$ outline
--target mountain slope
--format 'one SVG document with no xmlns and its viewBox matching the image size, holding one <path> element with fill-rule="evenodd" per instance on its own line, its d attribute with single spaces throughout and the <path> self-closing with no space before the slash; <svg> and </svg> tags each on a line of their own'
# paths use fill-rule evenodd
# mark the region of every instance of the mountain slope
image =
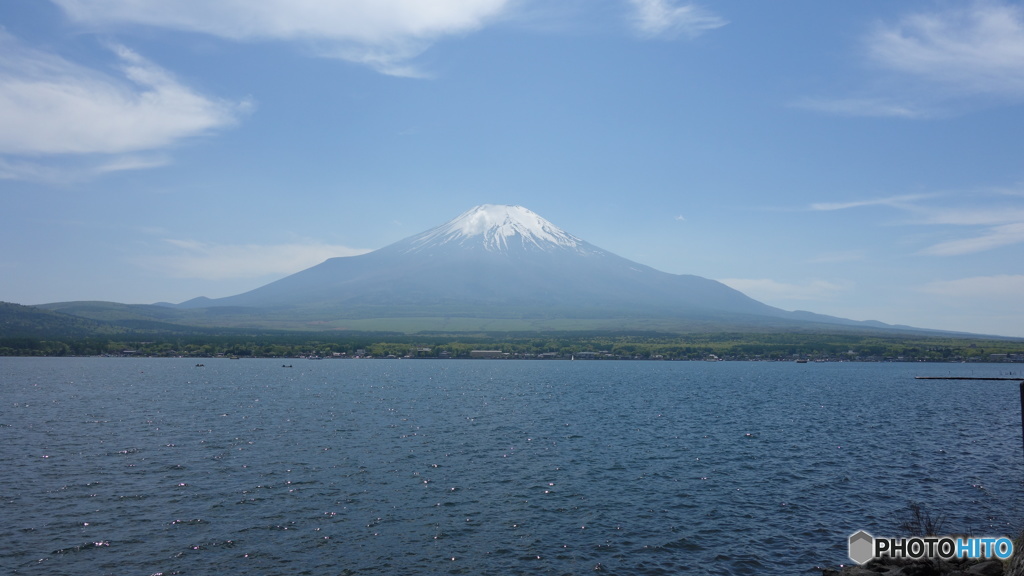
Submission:
<svg viewBox="0 0 1024 576">
<path fill-rule="evenodd" d="M 624 325 L 642 319 L 674 319 L 707 325 L 800 327 L 804 325 L 860 323 L 818 315 L 790 313 L 764 304 L 718 282 L 697 276 L 668 274 L 623 258 L 574 236 L 521 206 L 484 205 L 473 208 L 445 224 L 364 255 L 332 259 L 246 293 L 219 299 L 198 298 L 179 305 L 179 309 L 214 311 L 228 307 L 251 317 L 296 318 L 326 322 L 341 319 L 401 318 L 588 319 L 621 320 Z"/>
<path fill-rule="evenodd" d="M 0 302 L 0 337 L 61 338 L 78 338 L 111 331 L 108 326 L 102 322 L 41 308 L 4 302 Z"/>
</svg>

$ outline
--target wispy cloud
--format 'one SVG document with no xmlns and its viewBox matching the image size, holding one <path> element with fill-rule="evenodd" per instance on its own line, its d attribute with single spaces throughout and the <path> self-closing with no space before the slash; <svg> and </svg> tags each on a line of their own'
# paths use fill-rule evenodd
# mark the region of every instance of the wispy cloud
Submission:
<svg viewBox="0 0 1024 576">
<path fill-rule="evenodd" d="M 582 0 L 567 1 L 553 4 L 531 0 L 262 0 L 177 0 L 173 2 L 155 2 L 147 0 L 50 0 L 61 7 L 71 20 L 98 30 L 114 31 L 127 26 L 143 26 L 200 33 L 236 41 L 276 41 L 296 43 L 317 56 L 340 59 L 370 67 L 384 74 L 402 77 L 428 77 L 428 73 L 416 64 L 415 59 L 441 39 L 472 33 L 498 22 L 525 23 L 542 22 L 545 28 L 558 30 L 593 10 L 593 4 Z M 629 24 L 643 38 L 693 37 L 728 24 L 727 20 L 697 4 L 675 0 L 621 0 L 629 6 Z"/>
<path fill-rule="evenodd" d="M 944 256 L 953 256 L 981 252 L 1006 246 L 1024 243 L 1024 222 L 1016 222 L 1016 223 L 992 226 L 985 229 L 979 234 L 975 236 L 942 242 L 929 247 L 922 251 L 925 254 Z"/>
<path fill-rule="evenodd" d="M 982 252 L 1011 245 L 1024 244 L 1024 208 L 1013 203 L 1014 195 L 998 190 L 985 195 L 1000 197 L 999 205 L 992 205 L 992 200 L 987 201 L 989 206 L 981 208 L 976 207 L 979 196 L 974 197 L 976 202 L 968 206 L 939 206 L 923 205 L 915 208 L 921 223 L 942 226 L 951 226 L 960 229 L 967 229 L 968 233 L 955 233 L 960 237 L 938 243 L 921 250 L 923 254 L 942 256 L 954 256 Z M 1006 198 L 1011 198 L 1010 203 L 1006 202 Z"/>
<path fill-rule="evenodd" d="M 273 40 L 299 42 L 322 56 L 339 58 L 369 66 L 383 73 L 400 76 L 419 76 L 423 74 L 409 62 L 442 37 L 473 32 L 501 16 L 512 2 L 507 0 L 349 0 L 342 2 L 331 0 L 178 0 L 172 3 L 143 0 L 53 0 L 75 21 L 100 26 L 142 25 L 203 33 L 229 39 L 246 41 Z"/>
<path fill-rule="evenodd" d="M 61 183 L 78 178 L 70 177 L 65 170 L 59 169 L 36 162 L 17 159 L 6 159 L 0 156 L 0 180 L 13 180 L 55 183 Z"/>
<path fill-rule="evenodd" d="M 87 154 L 75 155 L 57 155 L 44 158 L 33 157 L 33 159 L 5 158 L 0 155 L 0 180 L 13 180 L 37 182 L 61 186 L 88 180 L 106 173 L 157 168 L 171 163 L 171 158 L 168 154 L 154 152 L 128 155 L 91 155 Z"/>
<path fill-rule="evenodd" d="M 59 179 L 59 171 L 37 159 L 47 156 L 64 155 L 97 157 L 92 168 L 79 166 L 73 170 L 79 174 L 151 167 L 167 163 L 167 157 L 154 154 L 139 156 L 140 152 L 150 153 L 233 124 L 248 104 L 227 102 L 202 95 L 176 80 L 171 74 L 124 46 L 110 46 L 119 64 L 120 75 L 112 75 L 74 63 L 55 55 L 27 47 L 10 35 L 0 31 L 0 156 L 0 178 L 33 179 Z"/>
<path fill-rule="evenodd" d="M 150 257 L 139 263 L 147 267 L 156 268 L 172 277 L 217 280 L 236 278 L 253 278 L 294 273 L 334 257 L 359 255 L 370 251 L 338 245 L 331 245 L 313 241 L 271 245 L 243 244 L 212 244 L 188 240 L 166 239 L 166 244 L 172 248 L 172 254 Z"/>
<path fill-rule="evenodd" d="M 96 173 L 102 173 L 129 170 L 136 170 L 154 168 L 166 165 L 171 162 L 170 158 L 165 154 L 156 154 L 140 155 L 128 155 L 117 157 L 107 162 L 97 165 L 94 169 Z"/>
<path fill-rule="evenodd" d="M 928 224 L 946 224 L 964 226 L 988 226 L 1024 222 L 1024 207 L 1009 205 L 1005 203 L 1001 206 L 994 206 L 986 208 L 977 208 L 973 206 L 958 206 L 954 207 L 942 206 L 919 206 L 918 209 Z"/>
<path fill-rule="evenodd" d="M 629 0 L 635 10 L 632 22 L 635 29 L 640 35 L 650 38 L 672 38 L 682 35 L 694 37 L 710 30 L 724 26 L 729 22 L 706 9 L 694 4 L 677 5 L 673 0 Z"/>
<path fill-rule="evenodd" d="M 894 208 L 909 215 L 907 223 L 916 226 L 944 227 L 950 230 L 943 235 L 956 237 L 932 244 L 920 250 L 921 254 L 940 256 L 955 256 L 986 251 L 1006 246 L 1024 244 L 1024 209 L 1017 200 L 1021 196 L 1016 189 L 998 189 L 958 195 L 951 205 L 949 194 L 918 194 L 842 202 L 823 202 L 810 204 L 809 211 L 836 211 L 878 206 Z M 999 206 L 993 203 L 992 196 L 1000 199 Z"/>
<path fill-rule="evenodd" d="M 117 154 L 164 148 L 181 140 L 233 124 L 242 105 L 208 98 L 179 83 L 172 75 L 124 46 L 112 46 L 119 61 L 123 77 L 115 77 L 73 63 L 56 56 L 24 47 L 11 37 L 3 34 L 0 38 L 0 153 L 27 155 L 52 154 Z"/>
<path fill-rule="evenodd" d="M 908 14 L 892 22 L 879 22 L 863 35 L 858 49 L 871 70 L 855 96 L 805 98 L 795 101 L 795 106 L 832 114 L 873 117 L 924 118 L 948 115 L 956 108 L 983 99 L 1000 99 L 1016 102 L 1024 99 L 1024 9 L 1020 5 L 994 0 L 979 0 L 969 3 L 948 5 L 947 9 Z"/>
<path fill-rule="evenodd" d="M 922 118 L 935 115 L 935 113 L 915 104 L 896 102 L 881 98 L 849 98 L 843 99 L 803 98 L 792 104 L 796 107 L 827 113 L 848 116 L 913 118 Z"/>
<path fill-rule="evenodd" d="M 938 281 L 929 283 L 921 287 L 921 291 L 928 293 L 958 298 L 1012 298 L 1015 303 L 1024 292 L 1024 275 L 995 275 L 991 276 L 972 277 L 946 281 Z"/>
<path fill-rule="evenodd" d="M 881 66 L 910 75 L 956 93 L 1004 95 L 1019 98 L 1024 97 L 1024 11 L 1017 5 L 988 1 L 978 1 L 941 12 L 919 13 L 906 16 L 894 24 L 880 24 L 866 37 L 865 44 L 869 57 Z"/>
<path fill-rule="evenodd" d="M 719 281 L 756 299 L 764 301 L 818 301 L 831 300 L 845 289 L 842 285 L 822 280 L 814 280 L 801 284 L 780 282 L 770 279 L 752 279 L 726 278 Z"/>
<path fill-rule="evenodd" d="M 822 203 L 814 203 L 809 208 L 814 211 L 828 211 L 841 210 L 874 206 L 885 206 L 903 208 L 910 208 L 913 202 L 919 200 L 929 197 L 931 195 L 916 194 L 918 195 L 905 195 L 863 200 L 844 202 Z"/>
</svg>

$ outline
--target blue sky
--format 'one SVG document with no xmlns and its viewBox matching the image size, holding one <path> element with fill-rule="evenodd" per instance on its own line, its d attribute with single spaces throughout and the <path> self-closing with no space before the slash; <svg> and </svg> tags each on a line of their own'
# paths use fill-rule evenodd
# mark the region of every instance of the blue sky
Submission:
<svg viewBox="0 0 1024 576">
<path fill-rule="evenodd" d="M 440 224 L 482 203 L 521 204 L 595 245 L 662 270 L 717 279 L 777 307 L 923 327 L 1024 337 L 1024 8 L 1019 2 L 807 1 L 690 3 L 667 0 L 180 0 L 170 3 L 141 0 L 0 0 L 0 300 L 28 304 L 82 299 L 142 303 L 234 295 L 335 256 L 362 254 Z"/>
</svg>

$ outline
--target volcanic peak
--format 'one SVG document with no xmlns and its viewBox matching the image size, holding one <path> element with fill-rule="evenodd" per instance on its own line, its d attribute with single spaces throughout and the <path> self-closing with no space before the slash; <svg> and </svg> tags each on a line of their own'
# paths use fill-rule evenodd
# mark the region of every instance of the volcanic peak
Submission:
<svg viewBox="0 0 1024 576">
<path fill-rule="evenodd" d="M 464 246 L 479 243 L 488 251 L 503 252 L 515 247 L 549 250 L 559 248 L 586 251 L 582 240 L 566 232 L 532 211 L 521 206 L 484 204 L 473 208 L 444 224 L 410 239 L 411 246 L 406 252 L 416 252 L 427 248 L 440 246 L 452 243 Z"/>
</svg>

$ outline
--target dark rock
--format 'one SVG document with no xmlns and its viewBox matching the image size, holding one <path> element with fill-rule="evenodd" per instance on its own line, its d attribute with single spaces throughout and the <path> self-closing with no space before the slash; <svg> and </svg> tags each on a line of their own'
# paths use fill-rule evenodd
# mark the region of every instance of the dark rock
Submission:
<svg viewBox="0 0 1024 576">
<path fill-rule="evenodd" d="M 902 576 L 941 576 L 943 573 L 932 561 L 920 561 L 918 562 L 913 562 L 899 569 L 895 574 L 898 574 Z"/>
<path fill-rule="evenodd" d="M 827 569 L 822 570 L 822 576 L 1019 576 L 1011 572 L 1006 572 L 1002 560 L 989 560 L 971 564 L 965 567 L 963 563 L 939 562 L 925 559 L 915 560 L 894 559 L 886 557 L 881 559 L 876 559 L 862 566 L 845 566 L 841 570 Z"/>
<path fill-rule="evenodd" d="M 841 576 L 879 576 L 880 572 L 861 566 L 845 567 L 841 573 L 840 571 Z"/>
<path fill-rule="evenodd" d="M 971 576 L 1003 576 L 1004 572 L 1003 563 L 999 560 L 990 560 L 973 565 L 964 573 Z"/>
</svg>

